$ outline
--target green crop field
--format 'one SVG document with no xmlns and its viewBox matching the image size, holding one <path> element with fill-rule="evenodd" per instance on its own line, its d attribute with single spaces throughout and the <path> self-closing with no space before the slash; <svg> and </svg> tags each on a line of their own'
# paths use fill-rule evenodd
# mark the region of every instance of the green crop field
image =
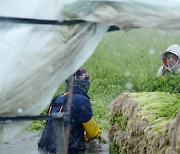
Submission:
<svg viewBox="0 0 180 154">
<path fill-rule="evenodd" d="M 180 93 L 180 85 L 178 81 L 180 81 L 180 76 L 173 76 L 171 75 L 161 79 L 156 79 L 156 74 L 159 68 L 162 64 L 160 54 L 165 50 L 172 44 L 179 44 L 180 36 L 176 35 L 159 32 L 154 30 L 144 29 L 135 29 L 128 32 L 119 31 L 108 33 L 106 35 L 101 42 L 94 53 L 84 66 L 89 72 L 92 80 L 91 88 L 90 89 L 89 94 L 91 98 L 93 106 L 94 115 L 96 119 L 103 129 L 107 131 L 108 125 L 107 120 L 109 116 L 108 115 L 111 108 L 111 101 L 120 94 L 125 91 L 133 92 L 148 91 L 163 91 L 171 93 Z"/>
<path fill-rule="evenodd" d="M 180 93 L 180 85 L 178 81 L 180 81 L 180 75 L 174 76 L 170 75 L 164 78 L 160 79 L 156 79 L 156 75 L 157 71 L 162 64 L 160 54 L 165 50 L 172 44 L 180 44 L 180 36 L 174 34 L 170 34 L 164 33 L 158 31 L 147 29 L 134 29 L 127 32 L 119 31 L 107 33 L 91 57 L 84 65 L 84 67 L 89 73 L 92 81 L 90 89 L 88 94 L 89 94 L 92 103 L 94 116 L 96 120 L 99 124 L 103 131 L 107 131 L 108 127 L 108 122 L 109 112 L 111 109 L 111 101 L 123 92 L 126 91 L 130 92 L 153 91 L 162 91 L 170 93 Z M 32 129 L 37 129 L 41 128 L 42 123 L 35 122 L 29 127 Z M 57 91 L 56 95 L 62 92 L 64 85 L 61 85 L 60 89 Z"/>
</svg>

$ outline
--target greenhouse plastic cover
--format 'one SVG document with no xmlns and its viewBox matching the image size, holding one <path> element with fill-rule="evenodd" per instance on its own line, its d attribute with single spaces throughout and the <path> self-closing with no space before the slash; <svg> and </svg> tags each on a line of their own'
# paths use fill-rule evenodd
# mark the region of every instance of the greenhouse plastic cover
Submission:
<svg viewBox="0 0 180 154">
<path fill-rule="evenodd" d="M 67 20 L 84 20 L 85 22 L 80 24 L 68 26 L 30 24 L 16 23 L 0 21 L 0 96 L 0 116 L 38 115 L 47 107 L 61 83 L 78 69 L 91 55 L 111 25 L 116 25 L 122 30 L 127 31 L 133 28 L 139 27 L 145 27 L 154 28 L 166 32 L 180 34 L 180 1 L 176 0 L 108 0 L 110 1 L 92 0 L 87 1 L 79 0 L 13 0 L 0 0 L 0 16 L 26 18 L 56 20 L 60 21 Z M 26 126 L 26 124 L 10 124 L 0 127 L 1 139 L 5 141 L 15 134 L 22 128 Z M 14 133 L 8 134 L 14 130 Z"/>
</svg>

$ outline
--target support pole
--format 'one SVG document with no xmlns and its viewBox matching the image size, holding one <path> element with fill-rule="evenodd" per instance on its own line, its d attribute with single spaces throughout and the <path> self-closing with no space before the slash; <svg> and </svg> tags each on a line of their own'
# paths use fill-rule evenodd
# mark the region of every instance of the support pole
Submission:
<svg viewBox="0 0 180 154">
<path fill-rule="evenodd" d="M 67 103 L 67 112 L 71 118 L 71 110 L 72 102 L 73 88 L 74 76 L 73 74 L 70 78 L 69 85 L 69 91 Z M 65 133 L 65 154 L 68 154 L 68 150 L 69 140 L 70 127 L 70 123 L 69 122 L 71 121 L 69 121 L 66 128 Z"/>
<path fill-rule="evenodd" d="M 53 120 L 53 125 L 56 138 L 56 154 L 64 154 L 65 150 L 65 135 L 64 124 L 64 120 L 60 119 L 62 118 L 58 119 L 59 113 L 57 113 L 53 115 L 55 117 L 51 120 Z"/>
</svg>

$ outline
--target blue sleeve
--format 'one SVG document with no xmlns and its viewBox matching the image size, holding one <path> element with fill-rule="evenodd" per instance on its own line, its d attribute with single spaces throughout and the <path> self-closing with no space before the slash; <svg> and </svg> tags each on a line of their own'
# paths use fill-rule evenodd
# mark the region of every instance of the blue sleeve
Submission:
<svg viewBox="0 0 180 154">
<path fill-rule="evenodd" d="M 83 123 L 89 121 L 92 117 L 93 115 L 90 101 L 87 99 L 86 99 L 79 104 L 80 105 L 79 108 L 79 118 L 78 116 L 79 123 Z"/>
</svg>

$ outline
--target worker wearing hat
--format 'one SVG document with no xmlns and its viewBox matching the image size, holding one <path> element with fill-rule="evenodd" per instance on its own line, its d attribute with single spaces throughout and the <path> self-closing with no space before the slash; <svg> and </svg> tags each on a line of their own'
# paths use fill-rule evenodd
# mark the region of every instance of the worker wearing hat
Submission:
<svg viewBox="0 0 180 154">
<path fill-rule="evenodd" d="M 81 67 L 81 68 L 78 69 L 74 75 L 74 83 L 73 87 L 72 104 L 71 110 L 70 127 L 69 144 L 68 153 L 71 154 L 78 154 L 80 151 L 81 153 L 86 150 L 85 137 L 89 139 L 93 139 L 100 138 L 102 142 L 104 140 L 101 136 L 101 131 L 94 119 L 89 96 L 87 94 L 90 84 L 90 79 L 88 73 L 85 69 Z M 53 132 L 52 120 L 48 120 L 46 126 L 45 126 L 40 139 L 38 143 L 38 146 L 43 149 L 50 152 L 56 152 L 56 146 L 55 141 L 52 136 Z M 57 97 L 54 101 L 57 107 L 58 102 L 59 104 L 63 102 L 64 104 L 62 111 L 62 112 L 66 112 L 67 110 L 67 95 L 66 95 L 69 88 L 69 79 L 65 81 L 66 83 L 66 89 L 64 94 Z M 60 109 L 53 108 L 51 112 L 51 113 L 56 112 Z M 47 134 L 51 134 L 52 135 L 47 135 Z"/>
<path fill-rule="evenodd" d="M 180 72 L 180 46 L 176 44 L 169 46 L 167 50 L 166 51 L 162 53 L 161 58 L 162 56 L 163 67 L 162 65 L 158 71 L 157 76 L 158 77 L 159 77 L 163 76 L 168 73 L 176 74 Z"/>
</svg>

